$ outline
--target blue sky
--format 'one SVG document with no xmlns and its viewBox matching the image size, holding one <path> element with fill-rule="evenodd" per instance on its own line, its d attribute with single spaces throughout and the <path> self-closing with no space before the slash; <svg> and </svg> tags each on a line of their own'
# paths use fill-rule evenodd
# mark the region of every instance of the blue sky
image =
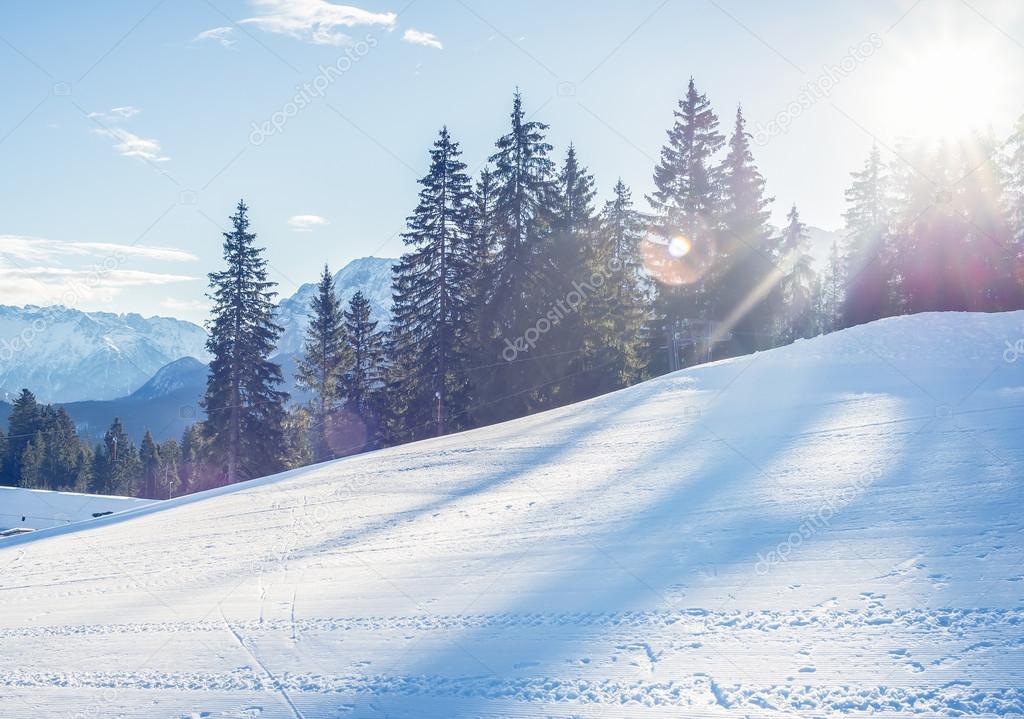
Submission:
<svg viewBox="0 0 1024 719">
<path fill-rule="evenodd" d="M 860 166 L 874 139 L 890 149 L 902 134 L 958 133 L 972 123 L 1005 133 L 1024 107 L 1024 7 L 994 0 L 865 0 L 855 3 L 738 0 L 534 1 L 499 3 L 480 0 L 365 0 L 349 6 L 318 0 L 99 0 L 5 4 L 0 19 L 0 304 L 61 302 L 82 308 L 205 318 L 205 274 L 220 264 L 220 227 L 240 196 L 245 198 L 283 296 L 314 277 L 325 259 L 337 268 L 362 255 L 398 256 L 404 219 L 415 204 L 416 180 L 426 171 L 427 151 L 443 123 L 462 144 L 469 167 L 478 169 L 506 126 L 513 88 L 521 87 L 528 113 L 552 125 L 550 138 L 560 159 L 571 140 L 606 194 L 620 175 L 641 203 L 676 103 L 692 74 L 728 128 L 741 101 L 757 141 L 754 154 L 769 182 L 777 222 L 794 201 L 808 223 L 837 229 L 849 172 Z M 284 118 L 272 134 L 255 131 Z"/>
</svg>

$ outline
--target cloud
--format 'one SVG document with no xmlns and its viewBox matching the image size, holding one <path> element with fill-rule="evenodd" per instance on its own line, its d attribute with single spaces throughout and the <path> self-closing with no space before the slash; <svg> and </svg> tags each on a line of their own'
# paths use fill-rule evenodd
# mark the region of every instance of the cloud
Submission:
<svg viewBox="0 0 1024 719">
<path fill-rule="evenodd" d="M 394 12 L 376 13 L 352 6 L 335 4 L 326 0 L 253 0 L 253 5 L 262 12 L 258 16 L 241 20 L 241 23 L 254 25 L 268 32 L 287 35 L 294 38 L 315 44 L 332 45 L 345 45 L 351 42 L 351 37 L 338 29 L 364 25 L 375 25 L 393 29 L 397 16 Z"/>
<path fill-rule="evenodd" d="M 0 235 L 0 255 L 26 262 L 39 262 L 64 258 L 69 256 L 114 257 L 129 257 L 168 262 L 185 262 L 196 261 L 200 259 L 195 255 L 180 249 L 145 245 L 129 245 L 99 242 L 67 242 L 27 236 L 11 235 Z"/>
<path fill-rule="evenodd" d="M 88 114 L 88 118 L 110 122 L 118 122 L 130 119 L 141 112 L 141 109 L 133 106 L 119 106 L 104 112 L 92 112 Z"/>
<path fill-rule="evenodd" d="M 198 34 L 193 38 L 193 42 L 210 40 L 218 43 L 226 48 L 233 48 L 237 41 L 234 38 L 234 28 L 229 26 L 222 26 L 203 31 Z"/>
<path fill-rule="evenodd" d="M 295 215 L 289 218 L 288 223 L 294 231 L 301 232 L 310 232 L 316 227 L 322 226 L 328 224 L 326 218 L 315 215 Z"/>
<path fill-rule="evenodd" d="M 442 51 L 443 47 L 441 41 L 433 34 L 411 28 L 405 31 L 402 39 L 407 42 L 413 44 L 420 45 L 437 49 Z"/>
<path fill-rule="evenodd" d="M 171 159 L 163 154 L 161 144 L 158 140 L 144 138 L 122 129 L 116 128 L 93 129 L 94 134 L 108 137 L 116 141 L 114 147 L 122 155 L 126 157 L 136 157 L 151 162 L 164 162 Z"/>
<path fill-rule="evenodd" d="M 109 300 L 119 294 L 124 288 L 148 286 L 156 286 L 195 281 L 200 278 L 190 276 L 122 269 L 109 269 L 101 267 L 89 269 L 73 269 L 41 266 L 15 267 L 0 265 L 0 303 L 16 305 L 31 304 L 41 305 L 52 304 L 63 304 L 67 306 L 77 306 L 81 301 L 96 300 Z"/>
</svg>

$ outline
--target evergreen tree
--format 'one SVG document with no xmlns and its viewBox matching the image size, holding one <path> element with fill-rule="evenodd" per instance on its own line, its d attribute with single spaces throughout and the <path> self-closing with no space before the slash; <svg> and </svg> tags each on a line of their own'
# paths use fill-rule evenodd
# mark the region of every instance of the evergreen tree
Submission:
<svg viewBox="0 0 1024 719">
<path fill-rule="evenodd" d="M 836 331 L 842 327 L 842 313 L 845 299 L 844 290 L 846 285 L 845 266 L 837 241 L 833 241 L 830 250 L 827 269 L 822 282 L 822 331 L 826 333 Z"/>
<path fill-rule="evenodd" d="M 192 424 L 183 431 L 180 447 L 181 457 L 178 476 L 179 486 L 178 493 L 193 493 L 205 488 L 207 480 L 205 473 L 204 459 L 206 452 L 205 448 L 204 433 L 200 424 Z"/>
<path fill-rule="evenodd" d="M 81 446 L 73 420 L 63 407 L 55 408 L 46 405 L 42 410 L 43 422 L 43 431 L 46 437 L 45 450 L 43 454 L 43 486 L 52 490 L 70 489 L 75 486 L 79 469 Z"/>
<path fill-rule="evenodd" d="M 768 224 L 770 213 L 768 209 L 773 199 L 765 196 L 765 181 L 755 164 L 750 144 L 751 137 L 741 108 L 737 108 L 734 129 L 728 143 L 728 152 L 718 172 L 722 188 L 722 212 L 712 299 L 715 318 L 725 322 L 733 337 L 731 350 L 735 353 L 744 353 L 768 347 L 772 340 L 775 309 L 771 302 L 781 274 L 776 264 L 778 247 L 774 247 Z"/>
<path fill-rule="evenodd" d="M 1007 144 L 1009 153 L 1007 174 L 1007 196 L 1009 200 L 1008 216 L 1013 235 L 1010 245 L 1010 257 L 1012 274 L 1016 282 L 1019 304 L 1024 301 L 1021 296 L 1024 292 L 1024 116 L 1022 114 Z"/>
<path fill-rule="evenodd" d="M 284 460 L 286 467 L 290 469 L 307 466 L 317 461 L 323 461 L 324 457 L 315 456 L 311 438 L 319 436 L 314 427 L 314 419 L 312 414 L 306 407 L 296 406 L 288 411 L 283 427 L 286 448 Z M 335 452 L 329 456 L 336 456 Z"/>
<path fill-rule="evenodd" d="M 311 427 L 314 436 L 311 441 L 313 456 L 320 462 L 334 457 L 329 440 L 341 400 L 340 380 L 345 366 L 350 362 L 345 334 L 343 314 L 339 304 L 334 280 L 326 263 L 316 291 L 311 303 L 311 317 L 307 332 L 303 355 L 299 361 L 297 379 L 299 386 L 314 393 Z"/>
<path fill-rule="evenodd" d="M 601 261 L 594 202 L 594 178 L 579 161 L 575 148 L 570 144 L 555 186 L 555 197 L 549 248 L 545 247 L 540 255 L 541 267 L 546 275 L 542 284 L 550 293 L 549 312 L 552 328 L 542 339 L 538 355 L 548 355 L 542 360 L 532 360 L 530 369 L 536 379 L 544 380 L 544 388 L 537 396 L 547 405 L 565 404 L 592 395 L 606 368 L 595 365 L 595 357 L 601 342 L 607 338 L 592 317 L 609 271 Z"/>
<path fill-rule="evenodd" d="M 787 225 L 780 238 L 781 262 L 783 273 L 781 281 L 781 291 L 784 310 L 782 317 L 781 338 L 783 342 L 790 342 L 796 338 L 812 336 L 815 332 L 814 303 L 817 277 L 812 265 L 812 260 L 807 251 L 808 236 L 805 225 L 801 222 L 795 204 L 787 215 Z"/>
<path fill-rule="evenodd" d="M 523 339 L 547 313 L 552 297 L 540 283 L 548 276 L 541 270 L 548 259 L 546 255 L 554 202 L 554 165 L 549 156 L 552 148 L 545 138 L 547 124 L 526 120 L 519 90 L 514 94 L 510 131 L 497 140 L 495 153 L 489 158 L 494 167 L 493 179 L 495 187 L 494 229 L 498 244 L 494 292 L 484 320 L 484 335 L 492 340 L 485 356 L 493 366 L 480 378 L 483 385 L 480 394 L 485 403 L 478 413 L 479 421 L 495 421 L 523 415 L 536 406 L 537 394 L 530 389 L 538 383 L 525 359 Z"/>
<path fill-rule="evenodd" d="M 42 431 L 37 431 L 25 447 L 20 458 L 20 480 L 19 485 L 26 488 L 45 489 L 46 485 L 44 474 L 44 465 L 46 445 Z"/>
<path fill-rule="evenodd" d="M 94 461 L 92 493 L 131 496 L 138 496 L 140 472 L 141 468 L 137 451 L 126 432 L 120 418 L 115 418 L 95 453 Z"/>
<path fill-rule="evenodd" d="M 382 419 L 385 352 L 385 333 L 377 330 L 378 322 L 371 319 L 371 305 L 361 291 L 356 291 L 344 313 L 344 326 L 347 345 L 347 363 L 343 370 L 341 381 L 348 421 L 358 420 L 363 429 L 364 440 L 357 449 L 364 451 L 375 448 L 378 438 Z"/>
<path fill-rule="evenodd" d="M 393 332 L 391 344 L 391 362 L 397 388 L 395 399 L 401 403 L 401 428 L 408 436 L 417 437 L 443 433 L 463 427 L 469 392 L 465 369 L 473 342 L 472 309 L 470 305 L 474 270 L 471 238 L 473 227 L 472 191 L 458 145 L 444 127 L 430 152 L 431 162 L 429 173 L 420 181 L 419 203 L 407 221 L 409 230 L 402 235 L 406 245 L 414 249 L 402 256 L 394 271 L 393 288 Z"/>
<path fill-rule="evenodd" d="M 160 498 L 162 494 L 160 490 L 160 470 L 161 460 L 158 447 L 150 431 L 146 430 L 139 451 L 140 470 L 141 470 L 140 496 L 152 499 Z"/>
<path fill-rule="evenodd" d="M 890 205 L 888 182 L 878 146 L 874 145 L 863 169 L 853 174 L 852 183 L 845 195 L 848 208 L 844 214 L 845 226 L 844 234 L 847 242 L 845 257 L 845 271 L 847 286 L 842 314 L 845 326 L 860 324 L 885 316 L 893 307 L 892 295 L 894 279 L 894 260 L 889 233 Z"/>
<path fill-rule="evenodd" d="M 606 278 L 593 299 L 584 308 L 588 354 L 593 370 L 586 385 L 582 385 L 579 399 L 618 389 L 641 379 L 645 366 L 643 329 L 649 308 L 648 290 L 645 285 L 641 248 L 645 232 L 645 220 L 635 208 L 628 188 L 620 178 L 613 189 L 613 198 L 605 204 L 600 215 L 597 233 L 597 249 L 594 264 Z"/>
<path fill-rule="evenodd" d="M 652 229 L 667 243 L 660 257 L 651 259 L 658 267 L 658 309 L 672 320 L 683 318 L 710 319 L 712 310 L 704 276 L 715 261 L 715 238 L 720 210 L 720 180 L 713 160 L 726 141 L 718 130 L 718 119 L 705 95 L 698 92 L 692 77 L 685 96 L 674 113 L 675 119 L 654 174 L 655 191 L 647 197 L 655 215 Z M 685 247 L 685 252 L 672 248 Z"/>
<path fill-rule="evenodd" d="M 289 395 L 277 389 L 283 380 L 280 366 L 268 360 L 282 330 L 274 321 L 274 283 L 268 280 L 264 250 L 254 244 L 257 235 L 250 232 L 246 204 L 241 200 L 231 220 L 233 229 L 224 233 L 224 256 L 227 268 L 210 274 L 210 298 L 214 304 L 207 346 L 213 357 L 203 403 L 207 416 L 203 426 L 212 461 L 227 484 L 276 472 L 282 468 L 284 405 Z"/>
<path fill-rule="evenodd" d="M 159 463 L 157 473 L 157 494 L 162 498 L 170 498 L 178 494 L 181 459 L 181 450 L 177 441 L 172 438 L 164 441 L 158 447 Z"/>
<path fill-rule="evenodd" d="M 33 393 L 23 388 L 13 402 L 8 421 L 9 428 L 6 451 L 6 461 L 3 462 L 8 484 L 19 485 L 21 480 L 21 461 L 26 448 L 37 433 L 44 429 L 44 419 L 43 406 L 38 403 Z"/>
<path fill-rule="evenodd" d="M 94 456 L 92 448 L 88 442 L 84 440 L 80 442 L 78 457 L 76 466 L 74 487 L 76 492 L 83 493 L 87 493 L 93 485 Z"/>
<path fill-rule="evenodd" d="M 0 485 L 7 484 L 8 482 L 7 476 L 4 470 L 4 465 L 7 461 L 7 439 L 6 434 L 1 427 L 0 430 Z"/>
</svg>

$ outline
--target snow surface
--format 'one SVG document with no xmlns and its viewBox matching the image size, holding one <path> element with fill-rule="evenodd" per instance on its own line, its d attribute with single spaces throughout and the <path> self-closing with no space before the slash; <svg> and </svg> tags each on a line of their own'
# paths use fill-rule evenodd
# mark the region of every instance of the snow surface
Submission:
<svg viewBox="0 0 1024 719">
<path fill-rule="evenodd" d="M 891 319 L 764 353 L 683 371 L 581 404 L 481 430 L 381 451 L 4 542 L 0 547 L 0 713 L 5 717 L 304 717 L 795 717 L 1024 715 L 1024 354 L 1024 312 L 998 315 L 930 314 Z"/>
<path fill-rule="evenodd" d="M 153 500 L 116 496 L 98 495 L 7 487 L 0 487 L 0 531 L 15 528 L 45 529 L 53 527 L 61 527 L 73 522 L 94 520 L 94 514 L 118 512 L 151 504 Z M 4 585 L 0 577 L 0 586 Z"/>
</svg>

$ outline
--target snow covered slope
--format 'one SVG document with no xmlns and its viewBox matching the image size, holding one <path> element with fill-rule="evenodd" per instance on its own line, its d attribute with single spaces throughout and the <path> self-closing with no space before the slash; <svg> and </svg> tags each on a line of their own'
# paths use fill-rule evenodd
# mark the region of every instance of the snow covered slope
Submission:
<svg viewBox="0 0 1024 719">
<path fill-rule="evenodd" d="M 999 315 L 931 314 L 887 320 L 766 353 L 687 370 L 585 403 L 490 428 L 346 459 L 91 522 L 87 528 L 53 530 L 10 540 L 0 548 L 0 713 L 5 717 L 391 717 L 906 717 L 1021 715 L 1024 704 L 1024 360 L 1011 351 L 1024 336 L 1024 312 Z"/>
<path fill-rule="evenodd" d="M 28 306 L 22 307 L 0 306 L 0 398 L 12 398 L 23 388 L 29 388 L 42 402 L 64 402 L 111 399 L 128 395 L 142 385 L 159 369 L 170 362 L 186 356 L 206 360 L 206 330 L 190 322 L 164 317 L 144 318 L 137 314 L 89 313 L 59 306 L 44 307 Z"/>
<path fill-rule="evenodd" d="M 95 519 L 94 515 L 116 512 L 151 504 L 154 500 L 136 498 L 38 490 L 10 487 L 0 487 L 0 530 L 19 528 L 40 529 L 63 526 L 70 523 Z"/>
</svg>

